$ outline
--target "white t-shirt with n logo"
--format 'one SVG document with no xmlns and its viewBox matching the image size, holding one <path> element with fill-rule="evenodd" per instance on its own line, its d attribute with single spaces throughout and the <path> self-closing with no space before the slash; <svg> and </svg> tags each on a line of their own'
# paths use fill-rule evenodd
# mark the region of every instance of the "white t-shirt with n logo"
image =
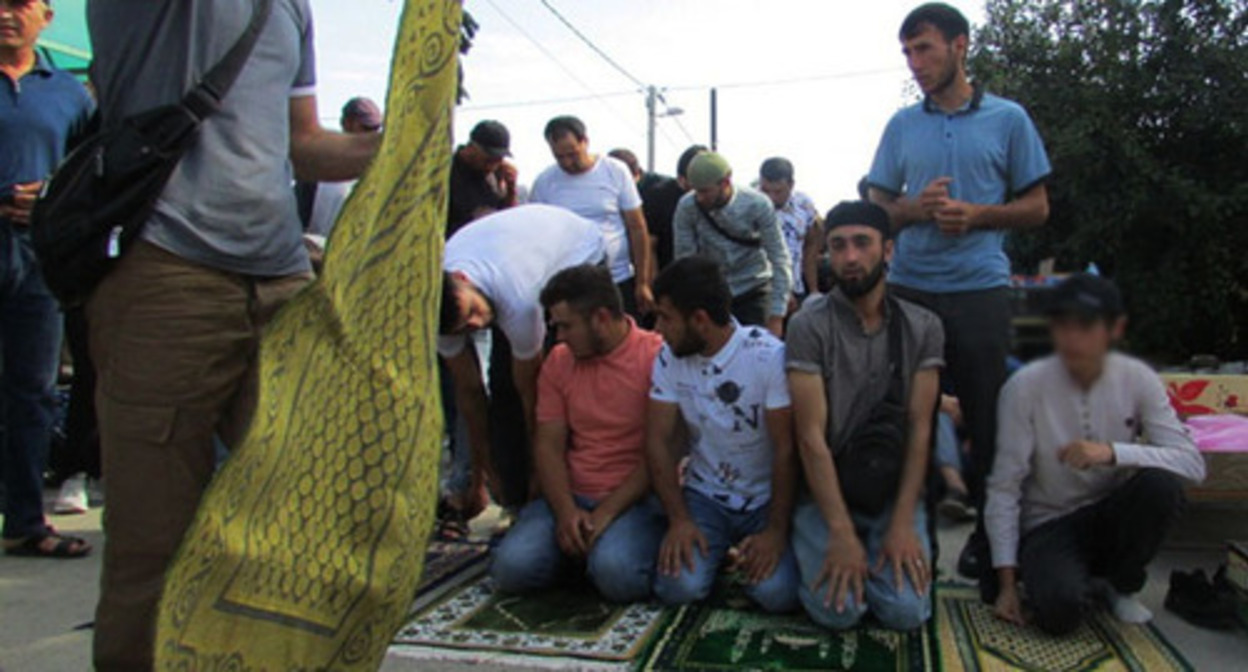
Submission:
<svg viewBox="0 0 1248 672">
<path fill-rule="evenodd" d="M 696 355 L 678 359 L 666 345 L 655 360 L 651 400 L 678 405 L 687 424 L 690 441 L 690 463 L 686 486 L 734 510 L 746 511 L 756 509 L 770 502 L 773 458 L 773 447 L 765 420 L 765 412 L 788 408 L 791 404 L 785 372 L 784 344 L 761 327 L 743 327 L 734 323 L 734 334 L 721 350 L 712 357 Z"/>
</svg>

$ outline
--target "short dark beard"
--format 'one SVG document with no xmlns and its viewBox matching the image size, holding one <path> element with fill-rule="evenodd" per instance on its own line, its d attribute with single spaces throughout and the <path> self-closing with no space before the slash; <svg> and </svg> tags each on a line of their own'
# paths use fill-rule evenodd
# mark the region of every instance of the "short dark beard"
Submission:
<svg viewBox="0 0 1248 672">
<path fill-rule="evenodd" d="M 885 271 L 885 263 L 879 262 L 862 280 L 846 280 L 836 275 L 836 285 L 848 299 L 855 300 L 868 294 L 884 281 Z"/>
<path fill-rule="evenodd" d="M 707 348 L 707 342 L 702 338 L 687 331 L 684 337 L 679 343 L 671 344 L 671 352 L 678 358 L 682 359 L 702 353 Z"/>
<path fill-rule="evenodd" d="M 949 71 L 937 84 L 928 95 L 930 97 L 935 97 L 952 88 L 957 80 L 959 72 L 959 64 L 955 61 Z M 953 57 L 953 49 L 951 45 L 949 48 L 950 56 Z"/>
<path fill-rule="evenodd" d="M 603 356 L 608 353 L 608 349 L 606 345 L 606 340 L 600 334 L 591 331 L 590 336 L 590 355 L 584 359 L 592 359 Z"/>
</svg>

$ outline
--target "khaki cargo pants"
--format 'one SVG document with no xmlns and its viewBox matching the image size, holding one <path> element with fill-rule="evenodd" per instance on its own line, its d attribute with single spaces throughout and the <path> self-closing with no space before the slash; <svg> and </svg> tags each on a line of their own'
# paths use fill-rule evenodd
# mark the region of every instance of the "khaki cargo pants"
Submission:
<svg viewBox="0 0 1248 672">
<path fill-rule="evenodd" d="M 241 439 L 255 405 L 256 359 L 261 330 L 277 310 L 312 279 L 310 274 L 267 279 L 232 274 L 196 265 L 148 243 L 137 243 L 99 287 L 87 307 L 92 355 L 98 368 L 97 400 L 105 489 L 104 527 L 106 536 L 100 598 L 96 615 L 93 656 L 97 670 L 146 670 L 152 668 L 155 621 L 165 571 L 193 517 L 215 469 L 214 436 L 231 445 Z"/>
</svg>

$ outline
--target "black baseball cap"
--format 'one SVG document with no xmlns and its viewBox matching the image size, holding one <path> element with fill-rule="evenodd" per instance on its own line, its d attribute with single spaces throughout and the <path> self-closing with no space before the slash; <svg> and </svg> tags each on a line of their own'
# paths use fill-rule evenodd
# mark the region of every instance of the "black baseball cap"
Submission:
<svg viewBox="0 0 1248 672">
<path fill-rule="evenodd" d="M 479 147 L 488 154 L 496 158 L 511 157 L 510 144 L 510 132 L 501 122 L 490 120 L 479 122 L 472 130 L 470 136 L 471 142 Z"/>
<path fill-rule="evenodd" d="M 1078 317 L 1090 319 L 1115 320 L 1125 312 L 1121 294 L 1113 281 L 1087 273 L 1080 273 L 1071 276 L 1056 287 L 1049 298 L 1046 314 L 1050 317 Z"/>
</svg>

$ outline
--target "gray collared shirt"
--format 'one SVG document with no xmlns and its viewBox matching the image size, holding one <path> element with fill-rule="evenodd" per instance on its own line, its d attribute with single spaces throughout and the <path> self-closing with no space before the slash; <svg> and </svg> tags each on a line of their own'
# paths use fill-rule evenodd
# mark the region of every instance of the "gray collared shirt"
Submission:
<svg viewBox="0 0 1248 672">
<path fill-rule="evenodd" d="M 838 288 L 833 293 L 810 302 L 789 321 L 786 343 L 786 370 L 820 375 L 824 379 L 828 413 L 827 440 L 829 448 L 835 452 L 887 393 L 889 383 L 888 322 L 896 317 L 886 310 L 885 321 L 875 332 L 867 333 L 853 306 Z M 915 373 L 922 370 L 944 367 L 944 332 L 938 317 L 927 309 L 903 300 L 897 300 L 905 317 L 902 333 L 903 366 L 905 394 L 908 398 Z"/>
<path fill-rule="evenodd" d="M 788 247 L 784 241 L 774 207 L 770 199 L 758 192 L 748 188 L 734 187 L 734 193 L 728 204 L 709 213 L 722 228 L 736 237 L 761 241 L 760 247 L 746 246 L 726 238 L 705 221 L 699 210 L 693 192 L 683 196 L 677 208 L 673 223 L 674 255 L 676 259 L 697 254 L 717 260 L 723 269 L 734 297 L 765 287 L 770 289 L 769 316 L 786 316 L 792 285 L 792 267 Z"/>
</svg>

